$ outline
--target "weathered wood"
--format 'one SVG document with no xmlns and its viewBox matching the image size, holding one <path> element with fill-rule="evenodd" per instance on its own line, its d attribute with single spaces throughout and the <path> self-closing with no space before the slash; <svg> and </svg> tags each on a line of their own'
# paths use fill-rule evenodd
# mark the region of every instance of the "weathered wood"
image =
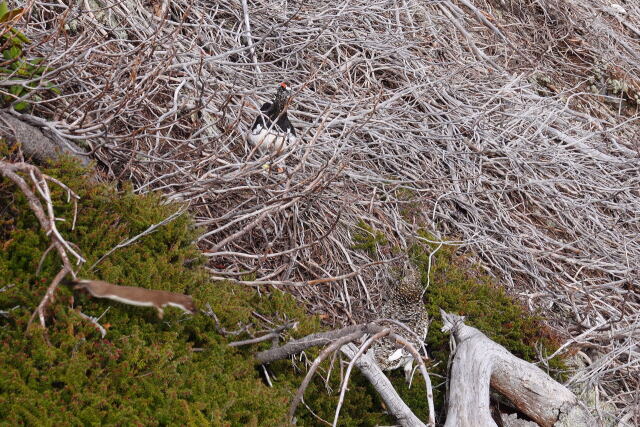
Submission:
<svg viewBox="0 0 640 427">
<path fill-rule="evenodd" d="M 368 380 L 378 393 L 384 402 L 390 414 L 395 417 L 399 424 L 404 427 L 425 426 L 416 416 L 401 398 L 396 391 L 388 378 L 376 363 L 369 353 L 364 353 L 354 363 Z M 356 355 L 358 348 L 352 343 L 340 347 L 341 352 L 351 359 Z"/>
<path fill-rule="evenodd" d="M 20 143 L 22 151 L 27 158 L 33 159 L 40 164 L 47 160 L 55 159 L 62 153 L 71 155 L 77 158 L 84 166 L 88 165 L 90 161 L 88 156 L 80 155 L 83 151 L 71 141 L 59 141 L 60 137 L 49 137 L 39 128 L 23 120 L 8 113 L 0 111 L 0 138 L 6 138 L 10 144 Z"/>
<path fill-rule="evenodd" d="M 491 416 L 489 404 L 489 393 L 490 387 L 504 395 L 520 411 L 540 425 L 545 427 L 549 426 L 570 425 L 575 427 L 596 425 L 590 416 L 579 404 L 575 395 L 536 366 L 516 357 L 475 328 L 465 325 L 463 317 L 441 311 L 444 322 L 443 332 L 449 331 L 455 339 L 456 347 L 450 378 L 449 404 L 445 426 L 465 427 L 496 426 Z"/>
<path fill-rule="evenodd" d="M 358 332 L 362 335 L 366 332 L 364 330 L 365 325 L 353 325 L 341 329 L 311 334 L 298 340 L 293 340 L 281 346 L 259 352 L 255 355 L 256 361 L 260 364 L 270 363 L 274 361 L 284 359 L 294 354 L 296 354 L 308 348 L 321 345 L 327 345 L 333 342 L 340 337 Z"/>
</svg>

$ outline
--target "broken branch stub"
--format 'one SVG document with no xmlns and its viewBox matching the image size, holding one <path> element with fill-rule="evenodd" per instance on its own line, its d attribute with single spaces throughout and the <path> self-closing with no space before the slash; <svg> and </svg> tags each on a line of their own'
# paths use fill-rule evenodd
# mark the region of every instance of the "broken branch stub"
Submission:
<svg viewBox="0 0 640 427">
<path fill-rule="evenodd" d="M 340 329 L 312 334 L 297 340 L 293 340 L 281 346 L 258 352 L 255 356 L 257 363 L 264 364 L 289 357 L 308 348 L 318 346 L 327 346 L 314 361 L 298 390 L 293 400 L 289 413 L 289 419 L 293 421 L 296 408 L 302 400 L 304 392 L 320 363 L 338 349 L 353 361 L 353 366 L 358 367 L 363 374 L 370 382 L 385 403 L 390 415 L 396 418 L 399 424 L 404 427 L 414 427 L 425 426 L 400 397 L 371 354 L 361 350 L 366 350 L 367 345 L 359 350 L 353 342 L 366 335 L 387 335 L 405 348 L 411 353 L 419 364 L 425 381 L 429 411 L 428 426 L 435 426 L 433 398 L 431 383 L 423 361 L 417 350 L 413 345 L 394 333 L 389 329 L 372 322 L 367 324 L 352 325 Z M 338 423 L 336 417 L 334 424 Z M 348 376 L 343 381 L 348 381 Z"/>
<path fill-rule="evenodd" d="M 399 425 L 406 427 L 424 427 L 425 425 L 413 412 L 398 394 L 388 377 L 382 371 L 370 354 L 365 353 L 355 360 L 355 365 L 371 384 L 384 402 L 389 411 L 396 419 Z M 340 351 L 350 359 L 356 355 L 358 348 L 352 343 L 340 347 Z"/>
<path fill-rule="evenodd" d="M 541 426 L 593 426 L 595 422 L 580 405 L 575 395 L 567 388 L 554 380 L 535 365 L 517 358 L 502 346 L 494 342 L 477 329 L 464 324 L 464 317 L 440 311 L 444 322 L 443 332 L 450 332 L 455 340 L 456 346 L 450 377 L 449 403 L 445 427 L 460 427 L 495 426 L 489 407 L 490 400 L 489 391 L 490 387 L 504 395 L 519 410 Z"/>
</svg>

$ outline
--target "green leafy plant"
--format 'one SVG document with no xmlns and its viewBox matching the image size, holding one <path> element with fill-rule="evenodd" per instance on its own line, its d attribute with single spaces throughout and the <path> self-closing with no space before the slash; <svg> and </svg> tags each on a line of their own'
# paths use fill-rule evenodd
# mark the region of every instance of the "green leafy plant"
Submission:
<svg viewBox="0 0 640 427">
<path fill-rule="evenodd" d="M 0 35 L 0 48 L 3 60 L 0 64 L 0 78 L 11 80 L 27 80 L 27 83 L 17 83 L 8 87 L 8 91 L 3 94 L 1 102 L 2 106 L 8 106 L 32 89 L 42 85 L 58 95 L 61 91 L 48 81 L 40 82 L 38 78 L 42 76 L 49 68 L 42 66 L 43 58 L 28 59 L 24 57 L 24 45 L 30 43 L 29 39 L 20 31 L 7 24 L 20 16 L 24 11 L 20 7 L 9 11 L 6 0 L 0 2 L 0 24 L 6 27 Z M 24 111 L 29 107 L 29 103 L 23 100 L 14 103 L 13 108 L 17 111 Z"/>
</svg>

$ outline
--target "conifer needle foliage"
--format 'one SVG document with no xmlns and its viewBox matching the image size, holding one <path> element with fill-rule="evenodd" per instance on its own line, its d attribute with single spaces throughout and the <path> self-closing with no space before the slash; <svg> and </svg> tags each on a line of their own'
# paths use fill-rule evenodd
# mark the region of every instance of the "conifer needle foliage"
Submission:
<svg viewBox="0 0 640 427">
<path fill-rule="evenodd" d="M 61 265 L 52 251 L 44 257 L 38 276 L 36 272 L 50 241 L 41 231 L 23 196 L 10 182 L 0 180 L 0 311 L 0 367 L 0 420 L 11 425 L 217 425 L 234 426 L 283 425 L 290 398 L 302 379 L 305 364 L 298 362 L 296 370 L 288 360 L 275 363 L 268 368 L 274 387 L 267 387 L 261 370 L 254 365 L 253 354 L 270 343 L 236 349 L 228 347 L 228 339 L 217 332 L 212 320 L 201 314 L 190 316 L 168 307 L 164 321 L 159 321 L 153 309 L 125 305 L 102 299 L 92 299 L 61 285 L 49 314 L 48 329 L 32 328 L 27 336 L 25 329 L 30 315 Z M 190 293 L 201 308 L 209 303 L 226 329 L 253 323 L 255 331 L 269 326 L 257 323 L 252 311 L 280 323 L 292 318 L 300 323 L 294 334 L 295 338 L 320 330 L 317 318 L 309 316 L 289 295 L 280 292 L 266 293 L 224 282 L 209 281 L 199 251 L 192 243 L 197 233 L 188 215 L 183 215 L 132 244 L 109 255 L 92 270 L 88 268 L 112 247 L 170 216 L 181 206 L 164 204 L 157 194 L 135 195 L 129 187 L 121 189 L 92 182 L 90 171 L 69 160 L 62 160 L 43 171 L 59 179 L 80 195 L 78 218 L 73 231 L 69 220 L 57 225 L 63 236 L 78 246 L 87 260 L 78 277 L 98 278 L 119 284 Z M 341 415 L 341 426 L 375 425 L 387 419 L 374 392 L 362 378 L 355 376 Z M 311 384 L 306 401 L 316 414 L 330 419 L 336 406 L 340 370 L 333 369 L 328 390 L 320 376 Z M 52 188 L 57 218 L 72 219 L 72 207 L 57 188 Z M 106 338 L 78 313 L 99 317 L 101 325 L 107 329 Z M 298 413 L 300 425 L 316 425 L 317 419 L 303 407 Z M 12 154 L 0 143 L 0 157 Z"/>
</svg>

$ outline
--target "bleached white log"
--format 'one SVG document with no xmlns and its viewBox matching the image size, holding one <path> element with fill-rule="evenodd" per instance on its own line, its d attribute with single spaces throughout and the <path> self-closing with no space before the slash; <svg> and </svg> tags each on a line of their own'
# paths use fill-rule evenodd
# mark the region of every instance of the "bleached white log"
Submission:
<svg viewBox="0 0 640 427">
<path fill-rule="evenodd" d="M 491 388 L 503 394 L 520 411 L 542 426 L 592 426 L 596 423 L 584 409 L 580 406 L 576 397 L 569 389 L 557 382 L 536 366 L 514 356 L 502 346 L 494 342 L 477 329 L 464 324 L 464 317 L 440 311 L 444 322 L 443 332 L 450 332 L 455 340 L 456 348 L 451 371 L 447 415 L 445 427 L 466 427 L 497 426 L 491 416 L 489 404 L 489 392 Z"/>
<path fill-rule="evenodd" d="M 426 425 L 418 419 L 412 411 L 400 397 L 387 377 L 369 354 L 365 353 L 356 360 L 355 364 L 376 390 L 384 402 L 390 414 L 395 417 L 398 423 L 403 427 L 424 426 Z M 341 346 L 341 352 L 351 359 L 356 355 L 358 348 L 352 343 Z"/>
</svg>

